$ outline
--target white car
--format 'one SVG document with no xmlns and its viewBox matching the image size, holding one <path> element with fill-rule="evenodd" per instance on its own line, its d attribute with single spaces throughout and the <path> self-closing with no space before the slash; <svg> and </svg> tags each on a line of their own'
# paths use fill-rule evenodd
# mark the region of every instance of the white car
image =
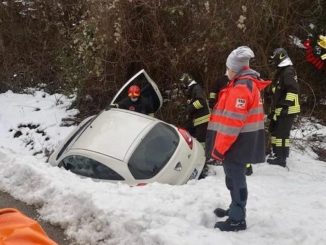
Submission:
<svg viewBox="0 0 326 245">
<path fill-rule="evenodd" d="M 157 182 L 171 184 L 184 184 L 189 180 L 198 178 L 203 168 L 205 161 L 204 149 L 198 141 L 190 136 L 187 131 L 150 116 L 128 110 L 113 108 L 109 108 L 96 116 L 90 117 L 84 120 L 67 138 L 50 157 L 49 161 L 52 165 L 56 165 L 64 168 L 76 174 L 97 179 L 107 180 L 113 182 L 124 182 L 130 185 L 142 185 L 148 183 Z M 145 71 L 142 70 L 131 79 L 127 83 L 119 93 L 123 93 L 131 84 L 135 84 L 135 76 L 139 78 L 139 74 L 147 79 L 150 86 L 138 83 L 142 88 L 146 87 L 157 93 L 154 82 L 149 78 Z M 153 112 L 162 105 L 160 94 L 155 99 L 157 105 Z M 114 104 L 120 96 L 118 95 L 112 100 L 111 104 Z M 150 96 L 154 98 L 153 93 L 146 93 Z"/>
</svg>

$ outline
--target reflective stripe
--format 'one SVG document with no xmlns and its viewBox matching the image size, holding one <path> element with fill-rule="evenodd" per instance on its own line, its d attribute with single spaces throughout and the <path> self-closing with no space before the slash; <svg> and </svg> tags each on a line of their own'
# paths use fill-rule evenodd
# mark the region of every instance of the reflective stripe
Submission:
<svg viewBox="0 0 326 245">
<path fill-rule="evenodd" d="M 293 114 L 300 113 L 301 109 L 300 111 L 300 106 L 298 105 L 296 106 L 289 106 L 288 109 L 287 113 L 289 114 Z M 275 111 L 275 115 L 279 116 L 281 112 L 282 108 L 276 108 Z"/>
<path fill-rule="evenodd" d="M 284 139 L 280 138 L 272 137 L 272 144 L 274 144 L 278 147 L 280 147 L 284 146 L 285 147 L 289 147 L 290 145 L 290 139 Z"/>
<path fill-rule="evenodd" d="M 264 122 L 262 121 L 258 121 L 260 122 L 249 123 L 244 126 L 241 130 L 240 132 L 243 133 L 248 132 L 252 132 L 257 131 L 263 129 L 264 129 Z"/>
<path fill-rule="evenodd" d="M 275 144 L 277 147 L 281 147 L 282 145 L 282 139 L 280 139 L 276 138 L 275 140 Z"/>
<path fill-rule="evenodd" d="M 322 60 L 326 60 L 326 54 L 323 54 L 321 57 Z"/>
<path fill-rule="evenodd" d="M 246 168 L 250 168 L 251 164 L 249 163 L 247 163 L 246 166 Z"/>
<path fill-rule="evenodd" d="M 274 136 L 272 136 L 271 139 L 271 143 L 274 144 L 275 144 L 276 137 Z"/>
<path fill-rule="evenodd" d="M 233 119 L 241 120 L 245 120 L 246 119 L 246 115 L 240 113 L 224 110 L 217 109 L 216 111 L 216 109 L 212 111 L 212 115 L 222 116 L 225 117 Z"/>
<path fill-rule="evenodd" d="M 215 132 L 223 133 L 228 135 L 232 135 L 237 136 L 239 133 L 241 129 L 241 128 L 238 127 L 226 126 L 219 123 L 214 122 L 210 122 L 208 125 L 208 130 L 217 131 Z"/>
<path fill-rule="evenodd" d="M 215 99 L 217 95 L 216 93 L 211 92 L 209 95 L 210 100 L 211 99 Z"/>
<path fill-rule="evenodd" d="M 298 105 L 296 106 L 290 106 L 288 109 L 288 114 L 291 114 L 300 113 L 301 109 L 300 111 L 300 106 Z"/>
<path fill-rule="evenodd" d="M 193 106 L 197 109 L 199 109 L 203 108 L 203 105 L 199 102 L 201 101 L 197 100 L 193 102 Z"/>
<path fill-rule="evenodd" d="M 286 96 L 285 100 L 292 101 L 294 101 L 297 97 L 298 99 L 298 94 L 288 92 L 286 95 Z"/>
<path fill-rule="evenodd" d="M 272 87 L 272 93 L 275 93 L 276 87 L 274 87 L 276 86 Z"/>
<path fill-rule="evenodd" d="M 276 108 L 275 111 L 275 115 L 279 116 L 281 112 L 282 108 Z"/>
<path fill-rule="evenodd" d="M 219 109 L 216 109 L 212 111 L 212 115 L 214 115 L 226 117 L 233 119 L 241 120 L 245 120 L 247 117 L 247 115 L 240 113 L 224 110 L 223 111 Z M 264 113 L 263 107 L 260 107 L 256 108 L 249 110 L 248 115 L 253 115 L 257 114 Z"/>
<path fill-rule="evenodd" d="M 193 122 L 194 126 L 195 126 L 208 122 L 210 117 L 210 114 L 207 114 L 207 115 L 194 119 Z"/>
<path fill-rule="evenodd" d="M 249 110 L 248 114 L 251 115 L 257 114 L 264 113 L 264 110 L 262 106 L 255 108 Z"/>
</svg>

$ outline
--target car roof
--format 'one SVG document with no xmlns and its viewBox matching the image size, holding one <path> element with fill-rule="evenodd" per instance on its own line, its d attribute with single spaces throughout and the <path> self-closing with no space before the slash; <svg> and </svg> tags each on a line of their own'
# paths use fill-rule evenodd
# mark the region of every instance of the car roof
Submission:
<svg viewBox="0 0 326 245">
<path fill-rule="evenodd" d="M 110 109 L 99 114 L 95 119 L 80 136 L 72 146 L 71 149 L 82 149 L 100 153 L 123 161 L 124 157 L 135 140 L 143 133 L 146 128 L 151 127 L 160 120 L 135 112 L 119 109 Z"/>
</svg>

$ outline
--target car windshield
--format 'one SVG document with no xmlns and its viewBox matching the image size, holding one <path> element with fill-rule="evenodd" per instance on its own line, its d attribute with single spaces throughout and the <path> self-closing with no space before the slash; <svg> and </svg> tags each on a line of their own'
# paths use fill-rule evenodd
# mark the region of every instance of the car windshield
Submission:
<svg viewBox="0 0 326 245">
<path fill-rule="evenodd" d="M 98 179 L 115 180 L 124 180 L 124 178 L 107 166 L 93 159 L 86 157 L 78 155 L 71 155 L 62 160 L 59 166 L 63 166 L 66 169 L 76 174 L 84 176 Z"/>
<path fill-rule="evenodd" d="M 132 155 L 129 161 L 128 166 L 133 176 L 137 179 L 148 179 L 153 177 L 165 166 L 172 156 L 176 149 L 179 143 L 179 136 L 174 128 L 166 124 L 162 123 L 158 123 L 153 127 L 138 146 Z"/>
</svg>

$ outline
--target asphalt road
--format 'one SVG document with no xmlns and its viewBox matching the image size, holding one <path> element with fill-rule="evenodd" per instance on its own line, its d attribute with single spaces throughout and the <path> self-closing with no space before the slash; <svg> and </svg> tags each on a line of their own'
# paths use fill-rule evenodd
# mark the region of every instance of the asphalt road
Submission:
<svg viewBox="0 0 326 245">
<path fill-rule="evenodd" d="M 33 206 L 30 206 L 13 198 L 13 197 L 6 193 L 0 191 L 0 208 L 15 208 L 29 217 L 33 219 L 38 221 L 46 232 L 49 237 L 60 245 L 66 245 L 77 244 L 72 242 L 67 239 L 66 238 L 63 231 L 60 227 L 54 226 L 40 219 L 39 215 Z"/>
</svg>

